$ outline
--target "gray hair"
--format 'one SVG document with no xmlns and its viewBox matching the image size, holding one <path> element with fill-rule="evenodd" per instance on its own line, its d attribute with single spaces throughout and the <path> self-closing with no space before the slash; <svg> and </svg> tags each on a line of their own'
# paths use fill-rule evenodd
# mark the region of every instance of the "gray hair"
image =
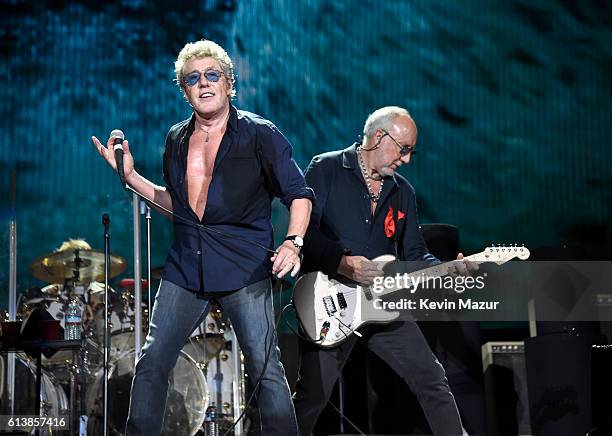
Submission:
<svg viewBox="0 0 612 436">
<path fill-rule="evenodd" d="M 235 79 L 234 75 L 233 64 L 228 54 L 221 46 L 214 42 L 209 40 L 201 40 L 196 42 L 186 44 L 179 53 L 175 62 L 175 80 L 178 86 L 181 87 L 181 80 L 183 76 L 183 68 L 188 61 L 193 58 L 200 58 L 211 57 L 219 62 L 224 75 L 228 81 L 235 85 Z M 235 86 L 232 86 L 231 98 L 236 96 Z"/>
<path fill-rule="evenodd" d="M 395 120 L 399 116 L 406 116 L 412 119 L 410 113 L 405 109 L 398 106 L 387 106 L 378 109 L 369 115 L 365 123 L 363 131 L 364 138 L 369 138 L 379 129 L 390 130 Z"/>
</svg>

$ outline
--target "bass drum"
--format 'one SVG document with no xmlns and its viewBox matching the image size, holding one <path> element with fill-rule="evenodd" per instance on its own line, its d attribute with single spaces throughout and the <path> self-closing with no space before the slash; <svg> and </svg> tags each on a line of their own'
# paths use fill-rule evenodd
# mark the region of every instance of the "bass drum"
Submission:
<svg viewBox="0 0 612 436">
<path fill-rule="evenodd" d="M 233 389 L 235 380 L 234 375 L 234 362 L 233 353 L 228 350 L 223 350 L 217 354 L 214 358 L 210 359 L 206 367 L 206 377 L 208 385 L 210 402 L 215 404 L 217 413 L 221 413 L 226 417 L 233 415 Z"/>
<path fill-rule="evenodd" d="M 209 399 L 206 380 L 202 372 L 192 358 L 182 351 L 171 373 L 162 435 L 193 436 L 201 429 Z M 117 434 L 123 434 L 128 414 L 131 385 L 134 372 L 134 350 L 132 349 L 120 356 L 111 363 L 109 369 L 108 396 L 108 419 L 109 427 Z M 88 402 L 89 428 L 89 435 L 103 435 L 103 368 L 96 373 L 94 381 L 90 386 Z"/>
<path fill-rule="evenodd" d="M 135 324 L 134 317 L 134 311 L 130 308 L 126 308 L 121 304 L 114 304 L 108 314 L 110 339 L 110 359 L 116 359 L 134 348 L 135 344 L 134 331 Z M 95 313 L 94 320 L 99 346 L 103 354 L 104 328 L 104 310 L 102 306 Z M 145 313 L 146 305 L 143 305 L 143 326 L 142 337 L 146 338 L 147 333 L 145 328 L 148 322 L 148 318 Z"/>
<path fill-rule="evenodd" d="M 24 355 L 20 354 L 16 354 L 15 359 L 15 390 L 14 415 L 36 415 L 35 409 L 36 393 L 36 365 L 28 358 Z M 63 389 L 55 379 L 44 370 L 42 372 L 40 397 L 41 403 L 41 416 L 46 416 L 56 418 L 64 418 L 68 423 L 69 419 L 69 404 L 67 396 Z M 2 415 L 9 415 L 7 394 L 6 387 L 4 387 L 2 397 L 2 407 L 0 410 Z M 40 435 L 50 435 L 57 434 L 57 430 L 52 430 L 48 428 L 41 428 Z M 6 357 L 2 357 L 2 365 L 6 373 L 7 361 Z"/>
</svg>

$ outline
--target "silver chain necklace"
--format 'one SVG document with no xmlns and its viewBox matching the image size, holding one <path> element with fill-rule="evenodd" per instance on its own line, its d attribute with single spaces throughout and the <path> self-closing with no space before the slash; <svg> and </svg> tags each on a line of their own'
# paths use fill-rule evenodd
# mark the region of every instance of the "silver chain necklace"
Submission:
<svg viewBox="0 0 612 436">
<path fill-rule="evenodd" d="M 220 126 L 214 128 L 210 128 L 207 130 L 205 130 L 202 126 L 201 129 L 206 135 L 205 142 L 209 142 L 209 132 L 212 130 L 217 130 L 219 127 L 222 128 L 227 125 L 227 124 L 231 111 L 229 111 L 225 119 L 225 122 Z"/>
<path fill-rule="evenodd" d="M 364 162 L 361 155 L 361 151 L 360 147 L 357 147 L 357 152 L 358 160 L 361 171 L 366 183 L 369 193 L 369 197 L 372 202 L 378 202 L 380 198 L 383 189 L 384 179 L 379 180 L 381 181 L 378 193 L 374 193 L 371 184 L 370 180 L 373 180 L 371 176 L 368 173 Z"/>
</svg>

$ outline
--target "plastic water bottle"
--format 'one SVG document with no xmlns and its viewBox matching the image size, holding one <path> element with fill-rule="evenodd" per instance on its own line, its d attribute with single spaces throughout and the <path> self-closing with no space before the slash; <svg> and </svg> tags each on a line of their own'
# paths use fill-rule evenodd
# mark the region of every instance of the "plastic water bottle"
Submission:
<svg viewBox="0 0 612 436">
<path fill-rule="evenodd" d="M 65 316 L 65 320 L 64 339 L 68 340 L 72 340 L 81 339 L 81 329 L 82 317 L 81 310 L 76 299 L 72 299 L 69 304 Z"/>
<path fill-rule="evenodd" d="M 207 408 L 205 416 L 204 425 L 204 432 L 205 436 L 219 436 L 219 430 L 217 421 L 217 417 L 216 408 L 214 404 Z"/>
</svg>

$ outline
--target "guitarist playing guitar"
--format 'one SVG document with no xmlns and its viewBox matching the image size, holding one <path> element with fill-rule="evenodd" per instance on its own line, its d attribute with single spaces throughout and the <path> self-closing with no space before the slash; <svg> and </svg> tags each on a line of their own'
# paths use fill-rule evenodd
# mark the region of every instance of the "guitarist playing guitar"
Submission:
<svg viewBox="0 0 612 436">
<path fill-rule="evenodd" d="M 332 277 L 342 276 L 362 285 L 371 285 L 382 273 L 378 264 L 370 260 L 382 255 L 391 254 L 404 261 L 422 261 L 425 267 L 441 263 L 427 249 L 419 230 L 414 189 L 405 178 L 395 172 L 400 166 L 409 163 L 416 152 L 417 128 L 409 113 L 403 108 L 392 106 L 378 109 L 369 116 L 364 127 L 363 142 L 354 144 L 346 149 L 322 154 L 313 158 L 305 174 L 308 185 L 315 191 L 316 199 L 303 248 L 304 260 L 302 272 L 319 271 Z M 406 382 L 417 398 L 434 435 L 460 435 L 464 433 L 454 397 L 449 388 L 444 370 L 432 352 L 416 323 L 411 321 L 398 321 L 363 329 L 361 333 L 370 350 L 379 356 Z M 358 338 L 357 334 L 351 334 L 336 347 L 324 348 L 300 338 L 300 369 L 294 400 L 300 435 L 310 435 Z M 453 273 L 466 275 L 476 268 L 460 254 Z"/>
</svg>

